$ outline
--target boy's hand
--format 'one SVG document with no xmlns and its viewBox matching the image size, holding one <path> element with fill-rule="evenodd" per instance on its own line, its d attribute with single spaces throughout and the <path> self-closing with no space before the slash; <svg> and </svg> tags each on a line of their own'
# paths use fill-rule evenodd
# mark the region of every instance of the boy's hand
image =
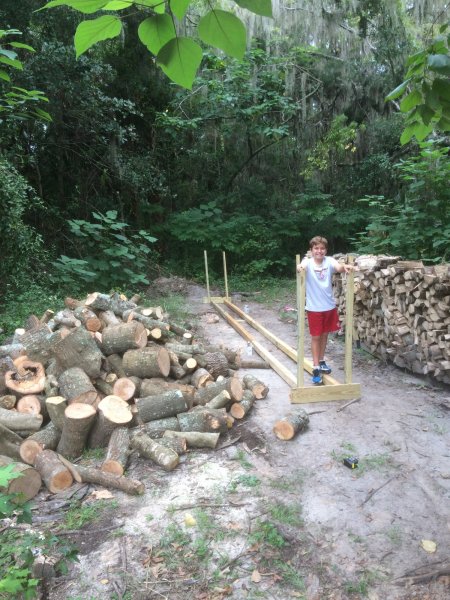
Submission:
<svg viewBox="0 0 450 600">
<path fill-rule="evenodd" d="M 297 265 L 297 272 L 300 273 L 304 271 L 305 269 L 304 267 L 301 263 Z"/>
<path fill-rule="evenodd" d="M 344 264 L 344 271 L 345 273 L 349 273 L 350 271 L 354 271 L 356 270 L 356 266 L 348 264 Z"/>
</svg>

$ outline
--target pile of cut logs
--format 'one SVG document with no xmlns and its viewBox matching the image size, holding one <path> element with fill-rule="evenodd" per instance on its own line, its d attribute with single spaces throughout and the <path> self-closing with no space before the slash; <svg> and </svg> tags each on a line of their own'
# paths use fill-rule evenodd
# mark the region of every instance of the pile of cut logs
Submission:
<svg viewBox="0 0 450 600">
<path fill-rule="evenodd" d="M 422 375 L 428 374 L 438 381 L 450 384 L 450 265 L 424 266 L 421 261 L 412 261 L 400 260 L 400 257 L 380 256 L 359 256 L 355 262 L 359 269 L 355 273 L 354 329 L 357 336 L 367 347 L 370 352 L 378 356 L 391 361 L 397 366 Z M 340 313 L 345 315 L 345 288 L 341 278 L 336 278 L 336 294 Z"/>
<path fill-rule="evenodd" d="M 139 306 L 139 298 L 128 299 L 117 294 L 107 295 L 93 292 L 83 301 L 66 298 L 65 309 L 55 314 L 49 310 L 39 319 L 35 316 L 30 317 L 24 329 L 16 330 L 14 338 L 0 348 L 0 467 L 10 463 L 23 476 L 11 481 L 7 491 L 22 493 L 23 499 L 30 499 L 39 491 L 42 481 L 52 493 L 64 490 L 75 481 L 93 483 L 135 494 L 144 493 L 144 484 L 124 476 L 129 454 L 133 450 L 169 472 L 177 466 L 180 454 L 188 448 L 215 448 L 220 435 L 228 431 L 235 419 L 243 419 L 258 398 L 266 398 L 268 386 L 249 374 L 240 379 L 235 373 L 241 363 L 240 352 L 194 342 L 192 331 L 171 321 L 161 308 Z M 72 462 L 83 454 L 84 448 L 106 448 L 105 458 L 100 468 L 82 466 Z"/>
</svg>

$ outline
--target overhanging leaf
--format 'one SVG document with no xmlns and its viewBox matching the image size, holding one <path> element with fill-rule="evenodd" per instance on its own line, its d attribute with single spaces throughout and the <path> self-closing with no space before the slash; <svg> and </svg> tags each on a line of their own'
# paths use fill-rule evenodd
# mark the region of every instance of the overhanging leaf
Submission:
<svg viewBox="0 0 450 600">
<path fill-rule="evenodd" d="M 68 6 L 85 14 L 91 14 L 98 11 L 111 1 L 109 0 L 51 0 L 39 10 L 61 6 Z"/>
<path fill-rule="evenodd" d="M 190 3 L 190 0 L 169 0 L 169 5 L 172 12 L 180 21 L 183 18 Z"/>
<path fill-rule="evenodd" d="M 238 5 L 256 14 L 267 17 L 272 17 L 272 5 L 271 0 L 235 0 Z"/>
<path fill-rule="evenodd" d="M 122 28 L 122 24 L 119 18 L 113 15 L 106 15 L 94 19 L 81 22 L 77 28 L 74 38 L 76 53 L 77 58 L 93 45 L 98 42 L 106 39 L 110 39 L 116 37 L 120 34 Z"/>
<path fill-rule="evenodd" d="M 418 90 L 414 90 L 404 98 L 400 104 L 400 110 L 403 112 L 407 112 L 422 102 L 422 94 Z"/>
<path fill-rule="evenodd" d="M 0 63 L 2 63 L 12 67 L 18 70 L 23 70 L 23 66 L 20 60 L 11 59 L 5 56 L 0 56 Z"/>
<path fill-rule="evenodd" d="M 406 88 L 410 80 L 409 79 L 405 81 L 404 81 L 386 96 L 385 101 L 387 102 L 395 99 L 402 95 Z"/>
<path fill-rule="evenodd" d="M 133 4 L 132 0 L 111 0 L 104 6 L 103 6 L 102 10 L 122 10 L 126 8 L 128 8 Z"/>
<path fill-rule="evenodd" d="M 0 79 L 2 79 L 9 82 L 11 81 L 10 77 L 7 72 L 1 69 L 0 70 Z"/>
<path fill-rule="evenodd" d="M 241 20 L 231 13 L 220 10 L 213 10 L 201 18 L 198 27 L 198 34 L 201 40 L 207 44 L 219 48 L 229 55 L 238 59 L 242 59 L 246 48 L 246 30 Z"/>
<path fill-rule="evenodd" d="M 436 72 L 450 74 L 450 56 L 443 54 L 428 55 L 428 66 L 431 70 Z"/>
<path fill-rule="evenodd" d="M 202 51 L 200 46 L 190 38 L 181 37 L 172 39 L 162 47 L 157 56 L 157 63 L 163 71 L 171 80 L 185 88 L 191 89 L 197 70 L 200 65 L 202 58 Z"/>
<path fill-rule="evenodd" d="M 16 59 L 17 57 L 17 53 L 13 51 L 8 50 L 0 47 L 0 54 L 12 60 Z"/>
<path fill-rule="evenodd" d="M 155 15 L 146 19 L 139 24 L 138 35 L 140 40 L 153 54 L 157 55 L 160 49 L 171 39 L 175 38 L 176 34 L 172 19 L 167 13 L 163 15 Z"/>
<path fill-rule="evenodd" d="M 18 48 L 20 48 L 28 50 L 32 52 L 35 52 L 35 49 L 31 46 L 30 45 L 19 42 L 8 42 L 10 46 Z"/>
<path fill-rule="evenodd" d="M 139 6 L 143 6 L 153 8 L 154 12 L 160 14 L 164 14 L 165 12 L 165 3 L 161 0 L 139 0 L 138 2 Z"/>
</svg>

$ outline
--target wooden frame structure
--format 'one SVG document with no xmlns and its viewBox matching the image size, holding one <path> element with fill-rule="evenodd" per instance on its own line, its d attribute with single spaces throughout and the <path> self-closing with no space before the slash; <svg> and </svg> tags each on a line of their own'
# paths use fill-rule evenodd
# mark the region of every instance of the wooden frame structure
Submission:
<svg viewBox="0 0 450 600">
<path fill-rule="evenodd" d="M 203 300 L 212 304 L 216 310 L 244 339 L 251 342 L 256 352 L 291 386 L 290 399 L 292 403 L 310 403 L 314 402 L 350 400 L 361 397 L 361 387 L 359 383 L 352 383 L 352 348 L 354 281 L 353 270 L 349 273 L 347 279 L 346 302 L 345 353 L 344 384 L 340 383 L 329 375 L 323 375 L 324 386 L 304 386 L 304 371 L 312 374 L 313 367 L 312 362 L 304 358 L 305 314 L 305 272 L 297 273 L 298 349 L 292 348 L 247 314 L 229 300 L 226 267 L 225 253 L 223 253 L 225 286 L 225 297 L 211 297 L 209 291 L 209 279 L 207 269 L 207 255 L 205 250 L 205 263 L 208 297 Z M 235 319 L 217 304 L 224 304 L 290 358 L 297 363 L 297 378 L 281 363 L 275 358 Z M 296 265 L 300 263 L 300 258 L 297 254 Z M 353 257 L 348 259 L 352 263 Z"/>
</svg>

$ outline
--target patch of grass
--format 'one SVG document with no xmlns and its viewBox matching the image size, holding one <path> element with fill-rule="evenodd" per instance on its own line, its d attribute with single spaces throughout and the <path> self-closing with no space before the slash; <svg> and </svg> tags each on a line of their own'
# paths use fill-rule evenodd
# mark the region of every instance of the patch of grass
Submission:
<svg viewBox="0 0 450 600">
<path fill-rule="evenodd" d="M 288 479 L 285 476 L 270 480 L 269 483 L 270 487 L 282 491 L 293 492 L 298 490 L 298 489 L 304 482 L 306 474 L 304 470 L 299 470 L 292 473 Z"/>
<path fill-rule="evenodd" d="M 164 312 L 169 313 L 171 320 L 182 323 L 182 322 L 187 320 L 192 321 L 193 317 L 191 312 L 189 311 L 188 304 L 185 297 L 179 294 L 171 294 L 170 296 L 166 296 L 159 298 L 146 299 L 144 304 L 155 306 L 161 306 Z"/>
<path fill-rule="evenodd" d="M 283 579 L 284 583 L 288 584 L 298 591 L 305 591 L 306 587 L 305 585 L 304 578 L 294 566 L 288 562 L 276 561 L 275 566 L 279 571 Z M 297 598 L 300 596 L 296 596 Z"/>
<path fill-rule="evenodd" d="M 304 524 L 303 520 L 300 515 L 301 513 L 301 506 L 288 506 L 280 503 L 276 503 L 269 506 L 269 514 L 271 518 L 280 523 L 296 527 L 302 526 Z"/>
<path fill-rule="evenodd" d="M 340 445 L 341 451 L 335 451 L 333 450 L 331 454 L 334 459 L 341 463 L 345 458 L 350 456 L 357 455 L 357 451 L 356 447 L 352 444 L 348 442 L 342 442 Z"/>
<path fill-rule="evenodd" d="M 236 460 L 238 461 L 242 468 L 247 469 L 245 470 L 249 470 L 254 467 L 253 466 L 251 462 L 249 462 L 247 455 L 243 450 L 239 449 L 236 455 Z"/>
<path fill-rule="evenodd" d="M 279 532 L 275 525 L 269 521 L 263 521 L 257 520 L 255 528 L 250 535 L 250 539 L 252 543 L 257 543 L 271 546 L 275 548 L 281 548 L 285 546 L 286 542 L 282 535 Z"/>
<path fill-rule="evenodd" d="M 344 586 L 347 593 L 356 593 L 360 594 L 365 597 L 367 597 L 369 591 L 369 587 L 373 584 L 379 579 L 379 575 L 377 573 L 369 571 L 365 571 L 360 577 L 357 581 L 349 581 L 345 582 Z"/>
<path fill-rule="evenodd" d="M 392 459 L 389 453 L 382 453 L 378 454 L 371 455 L 361 458 L 358 464 L 357 475 L 360 476 L 366 472 L 370 470 L 377 470 L 379 471 L 384 469 L 387 467 L 392 466 Z"/>
<path fill-rule="evenodd" d="M 72 504 L 66 514 L 65 519 L 62 525 L 64 529 L 80 529 L 87 524 L 101 517 L 102 513 L 108 508 L 108 510 L 113 509 L 118 507 L 118 502 L 115 500 L 100 500 L 93 503 L 84 505 L 77 502 Z"/>
<path fill-rule="evenodd" d="M 251 475 L 240 475 L 232 480 L 228 487 L 230 492 L 235 492 L 238 486 L 241 485 L 245 487 L 251 488 L 255 488 L 261 485 L 261 480 L 257 476 Z"/>
<path fill-rule="evenodd" d="M 398 526 L 394 526 L 387 530 L 386 534 L 392 544 L 397 546 L 401 544 L 402 538 L 402 532 L 400 527 Z"/>
<path fill-rule="evenodd" d="M 154 520 L 154 516 L 150 514 L 146 514 L 148 515 L 145 515 L 145 520 L 149 522 L 153 521 Z"/>
<path fill-rule="evenodd" d="M 351 532 L 348 532 L 348 537 L 354 542 L 360 544 L 365 542 L 364 538 L 359 535 L 355 534 Z"/>
<path fill-rule="evenodd" d="M 82 457 L 83 459 L 92 461 L 96 461 L 103 460 L 105 456 L 105 452 L 106 452 L 105 448 L 96 448 L 90 449 L 86 448 L 83 452 Z"/>
</svg>

